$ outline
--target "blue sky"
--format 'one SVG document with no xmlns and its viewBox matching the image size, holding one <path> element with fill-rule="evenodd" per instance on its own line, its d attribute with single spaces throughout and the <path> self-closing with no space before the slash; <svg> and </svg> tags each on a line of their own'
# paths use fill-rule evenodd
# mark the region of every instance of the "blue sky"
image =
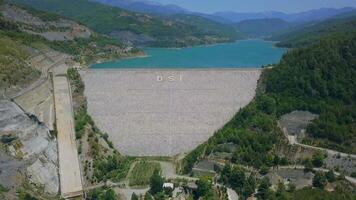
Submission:
<svg viewBox="0 0 356 200">
<path fill-rule="evenodd" d="M 288 12 L 289 13 L 294 12 L 298 12 L 317 8 L 326 7 L 333 7 L 337 8 L 349 6 L 356 7 L 356 0 L 150 0 L 164 4 L 175 4 L 193 11 L 197 11 L 201 12 L 210 13 L 218 11 L 223 11 L 230 10 L 228 11 L 249 12 L 253 12 L 268 11 L 272 10 Z"/>
</svg>

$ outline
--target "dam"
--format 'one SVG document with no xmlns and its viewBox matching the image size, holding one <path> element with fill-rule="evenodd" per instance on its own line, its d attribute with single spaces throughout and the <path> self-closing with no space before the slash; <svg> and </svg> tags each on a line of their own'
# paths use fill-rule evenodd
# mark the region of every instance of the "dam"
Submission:
<svg viewBox="0 0 356 200">
<path fill-rule="evenodd" d="M 204 142 L 233 117 L 235 113 L 248 104 L 254 97 L 261 69 L 251 68 L 233 68 L 205 69 L 87 69 L 80 72 L 86 87 L 85 92 L 88 102 L 88 112 L 92 117 L 101 131 L 107 133 L 115 148 L 122 154 L 132 156 L 172 156 L 188 152 Z"/>
</svg>

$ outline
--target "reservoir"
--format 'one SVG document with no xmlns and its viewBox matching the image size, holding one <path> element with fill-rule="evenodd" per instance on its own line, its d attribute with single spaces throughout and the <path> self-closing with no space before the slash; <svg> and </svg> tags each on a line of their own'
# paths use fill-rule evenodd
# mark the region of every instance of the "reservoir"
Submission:
<svg viewBox="0 0 356 200">
<path fill-rule="evenodd" d="M 173 48 L 143 48 L 147 56 L 145 57 L 132 58 L 114 61 L 105 62 L 91 65 L 91 68 L 249 68 L 247 67 L 253 68 L 260 67 L 263 65 L 278 63 L 286 49 L 274 47 L 275 43 L 261 40 L 242 40 L 232 43 L 228 43 L 204 46 L 192 47 L 175 49 Z"/>
</svg>

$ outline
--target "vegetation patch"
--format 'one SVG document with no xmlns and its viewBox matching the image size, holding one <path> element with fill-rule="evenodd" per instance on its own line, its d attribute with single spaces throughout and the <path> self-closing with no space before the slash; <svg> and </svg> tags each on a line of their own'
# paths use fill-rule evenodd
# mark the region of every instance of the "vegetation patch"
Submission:
<svg viewBox="0 0 356 200">
<path fill-rule="evenodd" d="M 160 170 L 161 168 L 159 163 L 148 161 L 142 160 L 144 161 L 139 161 L 137 162 L 129 175 L 129 185 L 132 186 L 144 186 L 149 185 L 151 176 L 152 176 L 155 170 Z"/>
<path fill-rule="evenodd" d="M 76 105 L 74 109 L 75 115 L 75 124 L 76 138 L 79 143 L 78 153 L 85 155 L 83 160 L 82 160 L 84 168 L 84 175 L 87 180 L 92 183 L 106 181 L 106 180 L 119 181 L 126 177 L 132 163 L 133 158 L 126 157 L 121 155 L 114 149 L 112 144 L 109 140 L 108 135 L 103 133 L 98 129 L 90 116 L 87 112 L 87 107 L 85 98 L 83 93 L 84 91 L 84 85 L 78 72 L 76 69 L 68 69 L 67 76 L 70 82 L 73 93 L 73 98 Z M 83 153 L 83 143 L 85 143 L 88 147 L 87 151 Z"/>
<path fill-rule="evenodd" d="M 4 194 L 2 193 L 5 193 L 9 191 L 7 188 L 0 184 L 0 198 L 4 198 Z"/>
<path fill-rule="evenodd" d="M 112 189 L 100 188 L 96 189 L 90 190 L 88 194 L 86 199 L 89 200 L 118 200 L 119 198 L 116 194 Z"/>
</svg>

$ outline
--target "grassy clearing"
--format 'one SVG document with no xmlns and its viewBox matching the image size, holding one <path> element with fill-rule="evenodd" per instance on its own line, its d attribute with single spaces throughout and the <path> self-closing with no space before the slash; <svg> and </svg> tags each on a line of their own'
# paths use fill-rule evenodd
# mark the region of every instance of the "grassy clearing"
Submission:
<svg viewBox="0 0 356 200">
<path fill-rule="evenodd" d="M 149 185 L 150 179 L 156 169 L 160 170 L 161 168 L 159 163 L 147 161 L 140 161 L 136 163 L 133 169 L 129 175 L 129 185 L 132 186 L 144 186 Z"/>
</svg>

